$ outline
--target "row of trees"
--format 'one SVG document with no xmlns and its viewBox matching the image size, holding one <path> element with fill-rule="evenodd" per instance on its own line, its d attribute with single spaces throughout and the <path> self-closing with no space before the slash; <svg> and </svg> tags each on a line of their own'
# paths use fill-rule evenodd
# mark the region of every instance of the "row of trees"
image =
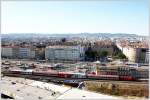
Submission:
<svg viewBox="0 0 150 100">
<path fill-rule="evenodd" d="M 85 53 L 86 56 L 90 58 L 94 58 L 93 59 L 97 57 L 103 57 L 101 58 L 108 56 L 108 52 L 106 51 L 101 51 L 99 52 L 91 50 L 87 50 Z"/>
<path fill-rule="evenodd" d="M 104 50 L 97 52 L 99 51 L 95 51 L 90 48 L 85 52 L 86 57 L 89 58 L 93 59 L 100 58 L 104 58 L 108 56 L 109 54 L 109 52 Z M 126 59 L 126 56 L 116 47 L 114 47 L 114 51 L 112 55 L 109 56 L 112 56 L 113 59 Z"/>
<path fill-rule="evenodd" d="M 112 57 L 115 59 L 127 59 L 125 55 L 124 55 L 120 49 L 117 49 L 119 48 L 115 45 L 113 45 L 114 49 L 114 51 Z"/>
</svg>

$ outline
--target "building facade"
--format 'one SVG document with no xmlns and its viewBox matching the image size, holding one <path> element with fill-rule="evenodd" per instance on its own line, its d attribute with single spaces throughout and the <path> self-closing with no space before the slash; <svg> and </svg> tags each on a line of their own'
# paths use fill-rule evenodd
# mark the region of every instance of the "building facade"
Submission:
<svg viewBox="0 0 150 100">
<path fill-rule="evenodd" d="M 20 47 L 22 48 L 19 48 L 19 58 L 24 59 L 25 59 L 29 58 L 30 52 L 29 48 L 24 47 Z"/>
<path fill-rule="evenodd" d="M 45 52 L 45 59 L 50 60 L 61 60 L 68 61 L 66 60 L 71 61 L 78 61 L 84 59 L 84 48 L 81 46 L 48 46 L 50 47 L 46 47 Z"/>
<path fill-rule="evenodd" d="M 19 58 L 24 59 L 34 59 L 35 57 L 35 48 L 31 47 L 20 47 L 19 50 Z"/>
<path fill-rule="evenodd" d="M 35 54 L 35 58 L 38 60 L 44 60 L 45 58 L 45 46 L 38 46 L 37 48 L 36 46 Z"/>
<path fill-rule="evenodd" d="M 2 47 L 1 50 L 1 55 L 2 57 L 11 58 L 13 57 L 13 48 L 11 47 Z"/>
<path fill-rule="evenodd" d="M 147 54 L 148 48 L 130 48 L 132 47 L 126 48 L 127 47 L 123 48 L 123 51 L 122 51 L 124 55 L 128 58 L 129 61 L 139 63 L 148 63 L 148 52 Z"/>
<path fill-rule="evenodd" d="M 128 59 L 130 62 L 143 63 L 148 63 L 149 61 L 149 48 L 145 47 L 131 46 L 125 45 L 127 46 L 122 46 L 118 44 L 117 45 L 117 46 L 123 53 Z"/>
<path fill-rule="evenodd" d="M 146 55 L 145 62 L 148 63 L 149 63 L 149 56 L 150 58 L 149 54 L 149 50 L 146 51 Z"/>
<path fill-rule="evenodd" d="M 24 47 L 14 46 L 10 46 L 8 47 L 2 47 L 1 56 L 7 58 L 16 59 L 20 58 L 18 59 L 30 59 L 31 57 L 31 59 L 35 58 L 35 48 L 29 47 Z"/>
</svg>

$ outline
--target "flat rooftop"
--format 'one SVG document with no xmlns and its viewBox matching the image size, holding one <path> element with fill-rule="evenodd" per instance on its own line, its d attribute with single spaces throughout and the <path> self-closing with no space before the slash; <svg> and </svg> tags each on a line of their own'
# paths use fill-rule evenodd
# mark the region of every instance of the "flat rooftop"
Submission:
<svg viewBox="0 0 150 100">
<path fill-rule="evenodd" d="M 70 99 L 95 99 L 102 100 L 106 99 L 115 100 L 123 100 L 123 98 L 119 97 L 113 96 L 102 94 L 97 93 L 88 91 L 82 90 L 75 88 L 73 88 L 61 85 L 57 85 L 50 83 L 41 82 L 27 79 L 11 77 L 3 77 L 1 81 L 1 92 L 9 96 L 11 96 L 15 98 L 15 99 L 30 100 L 36 100 L 45 99 L 43 100 L 52 99 Z"/>
<path fill-rule="evenodd" d="M 1 84 L 1 92 L 9 96 L 11 96 L 15 98 L 16 99 L 29 100 L 33 99 L 31 100 L 37 100 L 42 99 L 46 100 L 47 99 L 53 99 L 55 98 L 57 94 L 54 96 L 50 95 L 54 92 L 52 91 L 48 91 L 44 89 L 35 87 L 29 85 L 30 83 L 30 79 L 28 84 L 28 80 L 24 81 L 26 80 L 23 81 L 19 79 L 18 78 L 18 82 L 16 82 L 16 80 L 14 81 L 12 80 L 16 78 L 13 78 L 8 80 L 2 79 Z M 12 82 L 15 82 L 15 84 L 12 84 Z"/>
<path fill-rule="evenodd" d="M 69 90 L 65 93 L 57 98 L 57 99 L 70 100 L 74 98 L 75 100 L 76 98 L 80 100 L 82 99 L 86 99 L 91 100 L 89 99 L 93 100 L 91 99 L 103 100 L 105 99 L 109 100 L 107 99 L 112 100 L 121 100 L 121 98 L 110 96 L 102 94 L 100 94 L 88 91 L 79 90 L 79 89 L 74 88 L 70 90 Z"/>
<path fill-rule="evenodd" d="M 48 46 L 45 48 L 74 48 L 79 46 L 73 46 L 61 45 L 57 45 L 53 46 Z"/>
</svg>

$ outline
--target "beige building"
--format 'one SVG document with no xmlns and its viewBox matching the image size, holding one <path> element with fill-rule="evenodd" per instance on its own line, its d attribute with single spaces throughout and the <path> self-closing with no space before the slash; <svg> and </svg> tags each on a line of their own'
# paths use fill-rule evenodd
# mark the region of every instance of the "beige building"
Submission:
<svg viewBox="0 0 150 100">
<path fill-rule="evenodd" d="M 117 45 L 117 46 L 123 53 L 128 59 L 130 62 L 144 63 L 148 63 L 149 59 L 149 49 L 146 47 L 131 46 L 129 45 L 130 46 L 124 45 L 126 46 L 122 46 L 118 44 Z"/>
<path fill-rule="evenodd" d="M 35 54 L 36 59 L 45 59 L 45 47 L 36 47 Z"/>
<path fill-rule="evenodd" d="M 99 52 L 103 51 L 107 51 L 109 55 L 112 55 L 114 51 L 113 42 L 112 42 L 108 40 L 102 40 L 104 41 L 99 41 L 95 42 L 92 46 L 92 50 Z"/>
<path fill-rule="evenodd" d="M 35 52 L 36 54 L 35 48 L 30 48 L 30 54 L 29 58 L 34 59 L 35 57 Z"/>
</svg>

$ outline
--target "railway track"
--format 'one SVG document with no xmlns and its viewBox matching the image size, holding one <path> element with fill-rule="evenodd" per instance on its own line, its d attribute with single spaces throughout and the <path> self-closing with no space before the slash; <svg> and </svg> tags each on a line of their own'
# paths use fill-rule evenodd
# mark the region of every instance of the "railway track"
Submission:
<svg viewBox="0 0 150 100">
<path fill-rule="evenodd" d="M 50 76 L 41 76 L 35 75 L 37 76 L 33 75 L 28 75 L 14 74 L 6 73 L 8 74 L 4 73 L 6 74 L 3 74 L 3 76 L 15 77 L 19 77 L 24 78 L 36 80 L 41 80 L 54 81 L 54 80 L 57 81 L 62 82 L 66 80 L 73 80 L 78 82 L 89 81 L 95 81 L 108 82 L 112 82 L 127 83 L 132 83 L 139 84 L 143 83 L 144 84 L 148 84 L 148 81 L 143 81 L 139 80 L 135 81 L 126 81 L 112 80 L 104 80 L 98 79 L 84 78 L 62 78 L 56 77 L 52 76 L 54 77 Z"/>
</svg>

